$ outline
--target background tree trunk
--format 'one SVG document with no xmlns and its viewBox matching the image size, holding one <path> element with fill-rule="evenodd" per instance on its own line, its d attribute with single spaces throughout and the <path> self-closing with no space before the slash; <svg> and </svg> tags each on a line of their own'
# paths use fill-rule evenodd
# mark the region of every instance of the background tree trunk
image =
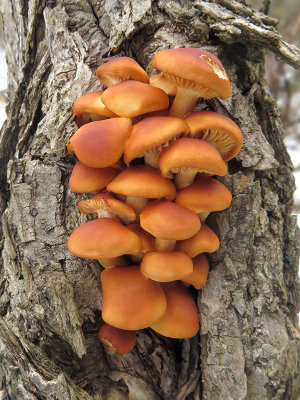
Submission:
<svg viewBox="0 0 300 400">
<path fill-rule="evenodd" d="M 1 133 L 0 150 L 2 229 L 2 251 L 0 287 L 0 399 L 93 399 L 122 400 L 186 399 L 225 400 L 296 399 L 298 390 L 299 336 L 296 328 L 297 296 L 297 265 L 298 255 L 296 218 L 292 216 L 294 183 L 291 163 L 283 142 L 283 131 L 277 107 L 263 81 L 264 50 L 268 49 L 295 67 L 300 66 L 300 53 L 294 46 L 284 43 L 276 31 L 276 21 L 235 1 L 139 0 L 6 0 L 2 2 L 8 66 L 8 118 Z M 223 180 L 234 196 L 230 210 L 209 217 L 209 223 L 221 239 L 221 248 L 211 256 L 211 269 L 206 287 L 196 294 L 200 316 L 200 334 L 190 340 L 173 340 L 162 337 L 150 330 L 139 331 L 137 347 L 127 356 L 108 356 L 96 337 L 101 323 L 101 294 L 99 281 L 100 265 L 96 262 L 76 258 L 67 253 L 66 242 L 69 234 L 87 219 L 76 211 L 75 204 L 79 197 L 68 190 L 68 177 L 76 159 L 66 153 L 66 144 L 76 129 L 72 115 L 72 104 L 80 95 L 101 87 L 95 76 L 95 69 L 115 54 L 133 57 L 152 75 L 151 63 L 154 53 L 162 47 L 202 47 L 220 57 L 232 83 L 232 96 L 226 101 L 214 99 L 198 106 L 220 112 L 232 118 L 242 129 L 246 143 L 237 158 L 229 162 L 229 173 Z"/>
</svg>

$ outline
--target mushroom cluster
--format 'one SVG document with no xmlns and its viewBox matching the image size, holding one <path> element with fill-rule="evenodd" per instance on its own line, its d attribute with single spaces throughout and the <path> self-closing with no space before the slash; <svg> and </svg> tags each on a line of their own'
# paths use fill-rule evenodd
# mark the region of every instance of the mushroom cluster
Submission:
<svg viewBox="0 0 300 400">
<path fill-rule="evenodd" d="M 90 198 L 79 201 L 77 205 L 79 212 L 95 214 L 96 218 L 78 227 L 71 235 L 68 241 L 68 249 L 74 256 L 98 260 L 105 269 L 100 273 L 103 298 L 102 316 L 104 323 L 99 332 L 99 339 L 109 347 L 110 351 L 124 354 L 132 349 L 136 340 L 135 331 L 149 327 L 160 334 L 172 338 L 190 338 L 197 334 L 199 327 L 197 308 L 189 284 L 198 289 L 204 288 L 209 270 L 209 263 L 205 253 L 215 252 L 219 246 L 219 238 L 204 222 L 209 213 L 226 209 L 231 205 L 231 192 L 213 176 L 224 176 L 227 172 L 227 162 L 239 152 L 243 139 L 241 131 L 231 119 L 212 111 L 192 111 L 199 98 L 209 99 L 213 97 L 228 98 L 230 94 L 230 83 L 222 64 L 215 56 L 203 50 L 193 48 L 159 50 L 154 57 L 153 66 L 161 72 L 151 79 L 135 60 L 125 57 L 115 58 L 99 67 L 96 74 L 108 88 L 83 95 L 74 104 L 73 111 L 79 128 L 71 138 L 67 147 L 70 154 L 75 154 L 79 160 L 73 169 L 69 184 L 72 192 L 93 194 Z"/>
</svg>

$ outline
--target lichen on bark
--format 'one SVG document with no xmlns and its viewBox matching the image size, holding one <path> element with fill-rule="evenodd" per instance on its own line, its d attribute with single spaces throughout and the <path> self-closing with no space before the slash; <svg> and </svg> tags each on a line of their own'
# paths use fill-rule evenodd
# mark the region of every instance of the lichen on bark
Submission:
<svg viewBox="0 0 300 400">
<path fill-rule="evenodd" d="M 284 135 L 277 107 L 263 81 L 264 50 L 270 50 L 294 66 L 299 68 L 300 50 L 284 42 L 276 30 L 276 21 L 236 1 L 139 1 L 51 0 L 10 0 L 2 3 L 8 65 L 9 94 L 8 117 L 0 136 L 0 166 L 2 225 L 2 251 L 0 285 L 0 397 L 4 399 L 196 399 L 225 399 L 248 400 L 296 398 L 298 387 L 299 335 L 296 329 L 296 314 L 298 307 L 297 261 L 298 253 L 296 218 L 292 216 L 294 183 L 291 163 L 283 142 Z M 199 104 L 198 109 L 208 108 L 229 116 L 240 126 L 246 140 L 238 158 L 229 162 L 229 174 L 222 180 L 234 195 L 231 209 L 209 217 L 209 222 L 221 239 L 221 248 L 210 257 L 211 269 L 206 287 L 196 294 L 200 319 L 200 334 L 189 340 L 174 340 L 162 337 L 150 330 L 139 331 L 136 349 L 126 356 L 108 356 L 97 338 L 101 317 L 100 267 L 97 262 L 75 258 L 66 251 L 67 236 L 87 218 L 76 211 L 75 204 L 79 197 L 68 190 L 68 178 L 76 159 L 67 154 L 66 145 L 76 128 L 72 114 L 72 104 L 80 95 L 102 86 L 95 76 L 96 67 L 118 53 L 135 58 L 151 74 L 153 54 L 162 47 L 202 47 L 221 58 L 232 83 L 232 97 L 225 101 L 215 99 Z"/>
</svg>

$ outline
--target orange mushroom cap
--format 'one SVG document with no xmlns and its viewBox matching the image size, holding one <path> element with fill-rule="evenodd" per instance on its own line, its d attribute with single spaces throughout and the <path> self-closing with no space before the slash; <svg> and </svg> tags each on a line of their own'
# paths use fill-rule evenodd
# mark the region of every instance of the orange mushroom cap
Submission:
<svg viewBox="0 0 300 400">
<path fill-rule="evenodd" d="M 227 209 L 231 205 L 232 196 L 230 192 L 225 185 L 213 178 L 209 177 L 198 177 L 193 184 L 186 187 L 178 192 L 176 198 L 176 203 L 193 211 L 197 213 L 217 211 L 221 211 Z"/>
<path fill-rule="evenodd" d="M 101 90 L 88 93 L 82 96 L 74 102 L 73 109 L 73 113 L 75 116 L 77 125 L 80 126 L 86 123 L 93 121 L 100 120 L 118 116 L 112 112 L 101 102 L 101 97 L 104 91 Z"/>
<path fill-rule="evenodd" d="M 148 327 L 162 316 L 166 309 L 166 297 L 159 283 L 146 278 L 137 266 L 129 266 L 131 267 L 113 268 L 105 270 L 101 273 L 101 282 L 103 298 L 102 317 L 104 321 L 111 325 L 121 329 L 132 330 L 142 329 Z"/>
<path fill-rule="evenodd" d="M 193 264 L 191 259 L 186 253 L 177 251 L 172 252 L 149 252 L 145 254 L 141 263 L 141 271 L 146 277 L 159 282 L 169 282 L 181 279 L 193 273 Z"/>
<path fill-rule="evenodd" d="M 120 223 L 110 218 L 102 218 L 87 222 L 77 228 L 70 236 L 68 242 L 68 249 L 74 256 L 92 259 L 119 257 L 124 254 L 137 254 L 141 252 L 142 246 L 140 239 L 135 233 L 128 229 Z"/>
<path fill-rule="evenodd" d="M 173 282 L 169 283 L 163 283 L 162 286 L 166 296 L 167 302 L 167 306 L 166 311 L 161 318 L 150 326 L 153 330 L 164 336 L 172 338 L 189 338 L 195 336 L 199 329 L 198 313 L 196 305 L 192 295 L 186 287 L 180 282 Z"/>
<path fill-rule="evenodd" d="M 227 167 L 216 148 L 210 144 L 200 139 L 184 138 L 180 138 L 170 144 L 168 148 L 164 149 L 160 155 L 159 160 L 159 166 L 163 176 L 166 177 L 170 177 L 170 171 L 176 173 L 183 172 L 185 168 L 190 168 L 194 169 L 198 172 L 208 173 L 209 174 L 223 176 L 227 174 Z"/>
<path fill-rule="evenodd" d="M 69 186 L 71 191 L 77 193 L 88 193 L 97 191 L 105 188 L 108 183 L 115 177 L 116 177 L 119 171 L 111 167 L 101 168 L 97 168 L 89 167 L 78 161 L 74 167 L 69 181 Z"/>
<path fill-rule="evenodd" d="M 202 222 L 200 230 L 197 234 L 188 239 L 176 242 L 175 250 L 184 252 L 188 254 L 192 258 L 196 256 L 201 253 L 206 252 L 211 253 L 215 251 L 219 248 L 220 243 L 217 235 L 213 232 L 211 228 Z"/>
<path fill-rule="evenodd" d="M 167 200 L 158 200 L 148 203 L 147 205 L 142 211 L 140 215 L 140 223 L 143 229 L 150 233 L 157 238 L 168 240 L 183 240 L 193 236 L 200 230 L 201 223 L 197 215 L 186 208 Z"/>
<path fill-rule="evenodd" d="M 169 104 L 169 98 L 163 90 L 137 81 L 128 80 L 112 86 L 105 90 L 101 98 L 103 103 L 113 112 L 121 117 L 128 117 L 132 118 L 149 112 L 161 110 L 168 108 Z"/>
<path fill-rule="evenodd" d="M 92 122 L 82 126 L 71 138 L 68 147 L 69 151 L 74 151 L 79 160 L 84 164 L 90 167 L 99 168 L 104 168 L 112 165 L 121 159 L 131 128 L 131 120 L 128 118 L 112 118 L 107 120 Z"/>
<path fill-rule="evenodd" d="M 100 219 L 103 213 L 105 217 L 113 218 L 115 216 L 119 217 L 124 223 L 128 223 L 133 222 L 136 218 L 135 212 L 130 206 L 123 202 L 115 198 L 109 193 L 98 193 L 90 198 L 78 201 L 77 206 L 80 212 L 84 214 L 88 213 L 97 214 Z"/>
<path fill-rule="evenodd" d="M 189 136 L 196 138 L 202 139 L 216 147 L 224 161 L 228 161 L 237 155 L 241 148 L 243 143 L 243 136 L 241 131 L 237 125 L 230 118 L 212 111 L 200 111 L 189 114 L 185 119 L 191 130 Z"/>
<path fill-rule="evenodd" d="M 182 278 L 182 281 L 189 284 L 194 286 L 196 289 L 200 289 L 204 287 L 206 283 L 209 271 L 209 263 L 205 255 L 203 254 L 199 254 L 198 256 L 193 259 L 193 272 L 189 275 Z"/>
<path fill-rule="evenodd" d="M 132 350 L 136 343 L 136 331 L 123 330 L 112 326 L 106 323 L 104 323 L 101 327 L 98 333 L 98 337 L 101 342 L 106 345 L 110 354 L 114 354 L 116 352 L 122 355 L 127 353 Z"/>
<path fill-rule="evenodd" d="M 124 160 L 127 165 L 135 158 L 139 158 L 144 156 L 149 152 L 156 152 L 158 156 L 164 146 L 165 146 L 172 140 L 182 135 L 186 135 L 190 132 L 188 126 L 182 119 L 174 117 L 149 117 L 136 124 L 133 128 L 125 149 L 124 156 Z"/>
<path fill-rule="evenodd" d="M 148 252 L 153 251 L 155 250 L 154 237 L 150 234 L 144 230 L 142 228 L 139 224 L 131 224 L 127 225 L 127 228 L 133 231 L 140 239 L 142 243 L 142 252 L 144 253 Z"/>
<path fill-rule="evenodd" d="M 158 170 L 146 165 L 137 165 L 129 167 L 124 170 L 109 183 L 106 190 L 116 193 L 127 196 L 147 198 L 166 198 L 170 200 L 174 199 L 176 195 L 176 189 L 172 181 L 161 176 L 160 172 Z"/>
<path fill-rule="evenodd" d="M 126 80 L 132 80 L 139 81 L 145 83 L 149 83 L 149 78 L 147 74 L 144 70 L 136 61 L 131 58 L 127 57 L 119 57 L 108 61 L 99 67 L 96 72 L 97 77 L 108 87 L 119 83 Z"/>
</svg>

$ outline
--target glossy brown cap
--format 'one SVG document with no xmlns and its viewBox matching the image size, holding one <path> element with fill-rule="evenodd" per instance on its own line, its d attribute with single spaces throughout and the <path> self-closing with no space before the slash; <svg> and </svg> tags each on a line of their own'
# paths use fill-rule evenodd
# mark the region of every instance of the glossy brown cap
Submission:
<svg viewBox="0 0 300 400">
<path fill-rule="evenodd" d="M 147 205 L 142 211 L 140 215 L 140 224 L 142 228 L 157 238 L 169 240 L 183 240 L 193 236 L 200 230 L 201 223 L 197 215 L 193 212 L 184 207 L 167 200 L 158 200 L 148 203 Z"/>
<path fill-rule="evenodd" d="M 71 139 L 68 146 L 69 150 L 74 151 L 78 159 L 84 164 L 90 167 L 97 168 L 103 168 L 111 166 L 119 160 L 120 160 L 124 150 L 126 142 L 129 136 L 131 128 L 131 120 L 128 118 L 112 118 L 107 120 L 92 122 L 87 124 L 78 129 Z"/>
<path fill-rule="evenodd" d="M 237 155 L 241 148 L 243 143 L 243 136 L 241 131 L 237 125 L 230 118 L 212 111 L 200 111 L 189 114 L 185 119 L 191 130 L 189 136 L 201 139 L 213 145 L 218 150 L 224 161 L 228 161 Z"/>
<path fill-rule="evenodd" d="M 108 353 L 112 354 L 117 353 L 122 355 L 127 353 L 132 350 L 136 343 L 136 331 L 123 330 L 118 328 L 116 328 L 106 323 L 101 326 L 101 327 L 98 333 L 98 337 L 101 342 L 108 348 Z"/>
<path fill-rule="evenodd" d="M 105 322 L 120 329 L 133 330 L 143 329 L 149 326 L 160 318 L 165 312 L 167 303 L 165 295 L 159 283 L 146 278 L 137 266 L 129 266 L 131 267 L 113 268 L 105 270 L 101 273 L 101 281 L 103 300 L 102 317 Z"/>
<path fill-rule="evenodd" d="M 147 74 L 144 70 L 136 61 L 131 58 L 127 57 L 119 57 L 111 60 L 105 63 L 98 68 L 96 72 L 97 77 L 108 87 L 112 86 L 126 80 L 132 80 L 139 81 L 145 83 L 149 83 L 149 78 Z"/>
<path fill-rule="evenodd" d="M 186 253 L 177 251 L 171 252 L 149 252 L 145 254 L 141 263 L 141 271 L 146 277 L 159 282 L 169 282 L 182 279 L 186 276 L 190 275 L 193 271 L 193 264 L 191 259 Z"/>
<path fill-rule="evenodd" d="M 164 336 L 172 338 L 189 338 L 195 336 L 199 329 L 198 313 L 196 305 L 192 295 L 186 287 L 181 282 L 173 282 L 171 283 L 166 283 L 162 284 L 167 300 L 167 309 L 163 316 L 157 321 L 150 326 L 155 331 Z"/>
<path fill-rule="evenodd" d="M 213 178 L 209 177 L 198 177 L 193 184 L 186 187 L 178 192 L 176 198 L 176 203 L 193 211 L 197 213 L 206 212 L 221 211 L 227 209 L 231 205 L 232 196 L 230 192 L 225 185 Z"/>
<path fill-rule="evenodd" d="M 192 258 L 196 256 L 201 253 L 206 252 L 211 253 L 215 251 L 219 248 L 220 243 L 217 235 L 213 232 L 211 228 L 206 225 L 207 224 L 202 223 L 201 226 L 200 231 L 190 238 L 185 240 L 176 242 L 175 250 L 184 252 L 188 254 Z"/>
<path fill-rule="evenodd" d="M 176 189 L 172 181 L 161 176 L 159 170 L 145 165 L 130 166 L 124 170 L 110 182 L 106 189 L 109 191 L 127 196 L 147 198 L 166 198 L 170 200 L 174 199 L 176 195 Z"/>
<path fill-rule="evenodd" d="M 134 125 L 129 139 L 126 145 L 124 156 L 124 160 L 127 165 L 135 158 L 143 157 L 148 152 L 152 149 L 159 148 L 159 150 L 171 140 L 175 138 L 189 133 L 189 127 L 182 119 L 175 117 L 149 117 Z"/>
<path fill-rule="evenodd" d="M 159 158 L 159 165 L 162 175 L 166 177 L 171 177 L 170 172 L 178 173 L 187 168 L 191 168 L 195 169 L 199 172 L 215 175 L 224 176 L 227 172 L 227 166 L 214 146 L 200 139 L 185 138 L 181 138 L 170 143 L 169 147 L 163 150 Z"/>
<path fill-rule="evenodd" d="M 209 263 L 205 255 L 203 254 L 199 254 L 198 256 L 193 259 L 193 272 L 189 276 L 185 276 L 182 280 L 184 282 L 194 286 L 196 289 L 200 289 L 204 287 L 206 283 L 209 271 Z"/>
<path fill-rule="evenodd" d="M 219 97 L 225 99 L 229 97 L 231 92 L 230 83 L 223 66 L 219 59 L 210 53 L 201 49 L 195 48 L 179 48 L 177 49 L 166 49 L 158 51 L 153 58 L 153 67 L 161 71 L 172 81 L 179 87 L 184 87 L 185 89 L 198 90 L 201 96 L 206 98 Z M 206 91 L 206 97 L 204 94 Z"/>
<path fill-rule="evenodd" d="M 78 161 L 74 167 L 69 181 L 69 186 L 71 191 L 77 193 L 89 193 L 97 191 L 103 189 L 112 179 L 118 175 L 119 171 L 111 167 L 101 168 L 97 168 L 89 167 Z"/>
<path fill-rule="evenodd" d="M 132 118 L 149 112 L 161 110 L 168 108 L 169 104 L 169 98 L 163 90 L 137 81 L 124 81 L 124 82 L 114 85 L 105 90 L 101 98 L 103 103 L 113 112 L 121 117 L 128 117 Z"/>
<path fill-rule="evenodd" d="M 140 253 L 142 249 L 142 245 L 139 237 L 120 223 L 110 218 L 102 218 L 87 222 L 77 228 L 70 236 L 68 242 L 68 248 L 71 253 L 76 256 L 90 259 L 109 258 L 117 257 L 126 254 L 136 254 Z"/>
</svg>

